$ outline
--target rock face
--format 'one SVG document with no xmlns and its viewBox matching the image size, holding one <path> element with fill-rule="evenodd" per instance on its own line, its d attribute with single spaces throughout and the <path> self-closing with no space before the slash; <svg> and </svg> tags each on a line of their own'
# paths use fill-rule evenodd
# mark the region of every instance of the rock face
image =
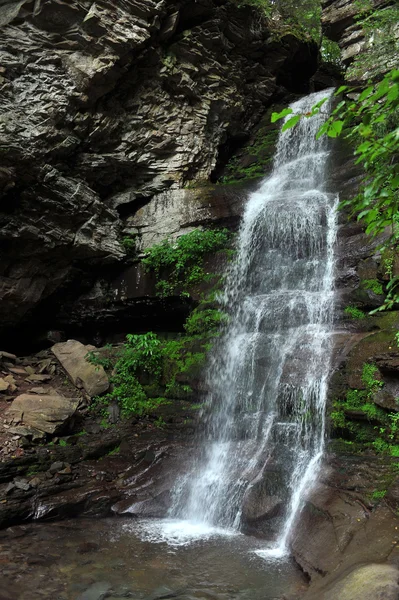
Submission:
<svg viewBox="0 0 399 600">
<path fill-rule="evenodd" d="M 52 348 L 52 351 L 63 367 L 69 376 L 71 380 L 76 386 L 84 389 L 89 396 L 93 397 L 101 394 L 108 390 L 109 386 L 109 380 L 102 366 L 92 364 L 86 360 L 87 353 L 95 349 L 95 346 L 86 346 L 75 340 L 68 340 L 67 342 L 55 344 Z"/>
<path fill-rule="evenodd" d="M 34 433 L 38 431 L 44 433 L 53 434 L 60 430 L 65 426 L 67 421 L 75 414 L 79 401 L 74 399 L 66 398 L 58 394 L 46 395 L 26 394 L 22 394 L 13 401 L 11 406 L 6 412 L 6 417 L 15 425 L 21 424 Z"/>
<path fill-rule="evenodd" d="M 223 157 L 246 138 L 273 98 L 288 89 L 302 91 L 316 67 L 317 48 L 289 34 L 279 37 L 269 30 L 257 11 L 226 0 L 128 1 L 117 6 L 109 0 L 97 2 L 52 0 L 33 2 L 23 0 L 3 6 L 1 18 L 1 131 L 3 146 L 0 168 L 0 184 L 3 194 L 0 216 L 0 293 L 3 331 L 28 320 L 34 312 L 46 323 L 57 304 L 62 304 L 66 288 L 74 297 L 91 285 L 98 269 L 120 262 L 126 255 L 120 243 L 121 215 L 132 214 L 155 194 L 181 189 L 189 181 L 209 178 Z"/>
<path fill-rule="evenodd" d="M 397 63 L 397 53 L 399 49 L 399 29 L 398 25 L 399 11 L 394 0 L 372 0 L 368 3 L 357 3 L 350 0 L 324 0 L 322 4 L 323 8 L 322 21 L 324 31 L 328 38 L 339 43 L 344 64 L 349 67 L 355 60 L 360 64 L 354 69 L 350 68 L 346 77 L 355 81 L 366 82 L 371 78 L 377 77 L 395 67 Z M 389 10 L 394 12 L 390 15 L 391 26 L 388 31 L 379 31 L 377 25 L 368 30 L 363 27 L 363 20 L 370 15 L 369 4 L 373 10 L 382 13 Z M 389 46 L 385 41 L 389 37 Z"/>
</svg>

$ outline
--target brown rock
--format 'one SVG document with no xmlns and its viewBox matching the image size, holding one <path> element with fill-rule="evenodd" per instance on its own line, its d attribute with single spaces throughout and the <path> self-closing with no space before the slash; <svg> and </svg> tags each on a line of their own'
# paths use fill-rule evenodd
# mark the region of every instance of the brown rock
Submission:
<svg viewBox="0 0 399 600">
<path fill-rule="evenodd" d="M 4 378 L 0 378 L 0 392 L 8 391 L 9 387 L 10 387 L 10 383 L 5 380 Z"/>
<path fill-rule="evenodd" d="M 22 394 L 15 399 L 10 407 L 6 412 L 7 418 L 12 420 L 16 424 L 22 423 L 28 428 L 32 428 L 46 433 L 53 434 L 64 426 L 76 411 L 79 401 L 78 399 L 74 399 L 66 398 L 60 395 L 48 395 L 42 396 L 26 394 Z"/>
<path fill-rule="evenodd" d="M 8 369 L 10 370 L 9 371 L 15 374 L 20 375 L 26 375 L 27 373 L 25 369 L 20 367 L 12 367 Z"/>
<path fill-rule="evenodd" d="M 28 393 L 38 394 L 40 395 L 44 394 L 49 393 L 49 390 L 43 387 L 34 387 L 30 389 Z"/>
<path fill-rule="evenodd" d="M 394 565 L 384 564 L 368 564 L 354 569 L 348 574 L 346 574 L 327 590 L 318 597 L 318 600 L 396 600 L 399 598 L 399 571 Z"/>
<path fill-rule="evenodd" d="M 87 353 L 94 348 L 91 346 L 86 346 L 75 340 L 68 340 L 67 342 L 57 344 L 52 347 L 53 352 L 71 379 L 75 386 L 82 388 L 91 396 L 100 395 L 109 389 L 109 380 L 102 366 L 94 365 L 90 363 L 86 360 Z"/>
<path fill-rule="evenodd" d="M 27 379 L 28 381 L 35 382 L 42 382 L 47 381 L 51 379 L 51 376 L 49 375 L 37 374 L 31 374 Z"/>
</svg>

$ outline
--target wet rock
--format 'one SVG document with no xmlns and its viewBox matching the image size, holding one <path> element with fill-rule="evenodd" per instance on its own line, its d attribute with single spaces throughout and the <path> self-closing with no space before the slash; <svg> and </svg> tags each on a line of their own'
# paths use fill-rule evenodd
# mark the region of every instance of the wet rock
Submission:
<svg viewBox="0 0 399 600">
<path fill-rule="evenodd" d="M 112 404 L 107 407 L 107 411 L 109 415 L 109 422 L 113 424 L 117 423 L 120 417 L 120 409 L 118 405 L 114 403 L 115 404 Z"/>
<path fill-rule="evenodd" d="M 78 553 L 81 554 L 91 553 L 97 551 L 99 548 L 99 544 L 98 544 L 94 542 L 85 542 L 81 544 L 80 544 L 77 550 Z"/>
<path fill-rule="evenodd" d="M 75 413 L 79 403 L 77 399 L 66 398 L 60 395 L 48 395 L 42 396 L 27 394 L 22 394 L 15 399 L 5 414 L 7 418 L 15 424 L 21 424 L 29 429 L 32 428 L 32 434 L 37 430 L 47 433 L 53 434 L 66 426 L 68 422 Z"/>
<path fill-rule="evenodd" d="M 83 388 L 91 396 L 100 395 L 109 389 L 109 380 L 102 366 L 89 363 L 86 359 L 87 353 L 95 348 L 92 346 L 86 346 L 79 342 L 74 340 L 68 340 L 67 342 L 57 344 L 52 347 L 52 351 L 70 377 L 75 386 Z"/>
<path fill-rule="evenodd" d="M 108 592 L 111 588 L 110 584 L 106 582 L 99 582 L 93 584 L 84 592 L 77 597 L 77 600 L 104 600 L 106 597 Z"/>
</svg>

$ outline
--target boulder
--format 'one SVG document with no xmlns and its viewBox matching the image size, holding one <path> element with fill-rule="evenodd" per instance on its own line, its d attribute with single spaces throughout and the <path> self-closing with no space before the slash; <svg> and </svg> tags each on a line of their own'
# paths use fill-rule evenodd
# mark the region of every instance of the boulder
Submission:
<svg viewBox="0 0 399 600">
<path fill-rule="evenodd" d="M 5 414 L 7 418 L 15 424 L 23 424 L 27 429 L 31 428 L 35 431 L 38 430 L 49 434 L 53 434 L 60 430 L 65 426 L 67 422 L 75 413 L 79 403 L 79 399 L 66 398 L 58 394 L 46 395 L 22 394 L 15 399 Z"/>
<path fill-rule="evenodd" d="M 79 342 L 74 340 L 68 340 L 67 342 L 55 344 L 52 348 L 52 351 L 63 367 L 76 387 L 84 389 L 90 397 L 102 394 L 108 390 L 109 386 L 109 380 L 102 366 L 92 364 L 86 360 L 87 353 L 95 348 L 92 346 L 86 346 Z"/>
<path fill-rule="evenodd" d="M 356 568 L 341 578 L 320 596 L 318 600 L 398 600 L 399 596 L 399 571 L 395 566 L 387 564 L 369 564 Z"/>
</svg>

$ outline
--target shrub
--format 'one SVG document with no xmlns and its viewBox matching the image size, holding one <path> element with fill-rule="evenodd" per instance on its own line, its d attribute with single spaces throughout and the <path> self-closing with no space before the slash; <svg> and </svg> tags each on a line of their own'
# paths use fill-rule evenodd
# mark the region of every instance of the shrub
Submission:
<svg viewBox="0 0 399 600">
<path fill-rule="evenodd" d="M 227 229 L 215 229 L 201 230 L 197 229 L 189 233 L 181 236 L 174 241 L 167 239 L 159 244 L 153 246 L 147 250 L 147 255 L 142 262 L 147 271 L 153 271 L 158 278 L 157 289 L 159 295 L 164 296 L 172 295 L 179 286 L 186 294 L 189 287 L 212 278 L 214 274 L 206 273 L 203 266 L 204 258 L 208 255 L 228 247 L 231 235 Z M 166 279 L 162 278 L 166 274 Z"/>
</svg>

